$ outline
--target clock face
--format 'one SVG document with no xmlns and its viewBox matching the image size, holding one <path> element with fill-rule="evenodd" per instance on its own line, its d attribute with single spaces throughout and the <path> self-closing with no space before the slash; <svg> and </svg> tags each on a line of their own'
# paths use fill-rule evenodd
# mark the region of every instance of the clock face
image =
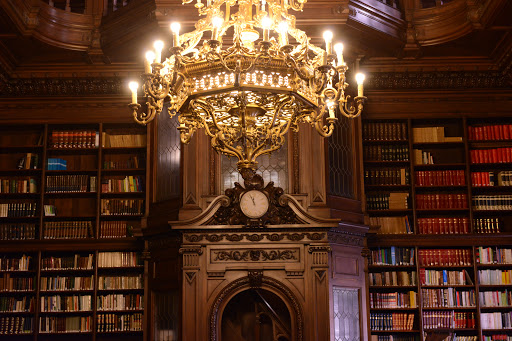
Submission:
<svg viewBox="0 0 512 341">
<path fill-rule="evenodd" d="M 265 193 L 257 190 L 251 190 L 242 195 L 240 202 L 240 207 L 242 211 L 247 217 L 252 218 L 259 218 L 263 216 L 267 211 L 269 207 L 269 202 L 268 198 Z"/>
</svg>

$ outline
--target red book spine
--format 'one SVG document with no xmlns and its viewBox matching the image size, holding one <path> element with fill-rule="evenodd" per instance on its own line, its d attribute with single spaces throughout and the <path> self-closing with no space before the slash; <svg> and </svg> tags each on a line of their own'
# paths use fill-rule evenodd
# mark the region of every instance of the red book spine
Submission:
<svg viewBox="0 0 512 341">
<path fill-rule="evenodd" d="M 483 129 L 483 140 L 487 141 L 488 139 L 489 141 L 489 126 L 484 126 Z"/>
<path fill-rule="evenodd" d="M 470 126 L 468 128 L 468 138 L 469 140 L 473 140 L 475 139 L 474 136 L 474 127 Z"/>
<path fill-rule="evenodd" d="M 504 132 L 503 125 L 499 125 L 497 126 L 498 130 L 498 137 L 496 137 L 500 140 L 503 140 L 504 138 Z"/>
<path fill-rule="evenodd" d="M 510 131 L 508 125 L 502 125 L 503 135 L 503 139 L 507 140 L 510 139 Z"/>
</svg>

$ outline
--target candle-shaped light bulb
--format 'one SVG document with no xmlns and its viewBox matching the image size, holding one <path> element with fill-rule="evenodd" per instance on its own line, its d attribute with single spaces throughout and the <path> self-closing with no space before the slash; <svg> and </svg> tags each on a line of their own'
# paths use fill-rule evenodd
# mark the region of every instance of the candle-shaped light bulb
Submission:
<svg viewBox="0 0 512 341">
<path fill-rule="evenodd" d="M 270 33 L 271 19 L 267 16 L 266 16 L 262 19 L 263 35 L 263 41 L 268 42 L 270 39 Z"/>
<path fill-rule="evenodd" d="M 334 45 L 334 51 L 336 52 L 338 63 L 337 65 L 339 66 L 344 65 L 343 52 L 344 46 L 342 43 L 338 43 Z"/>
<path fill-rule="evenodd" d="M 130 81 L 132 82 L 129 82 L 129 89 L 131 90 L 132 98 L 132 103 L 137 103 L 137 95 L 138 83 L 134 81 Z"/>
<path fill-rule="evenodd" d="M 363 84 L 365 79 L 365 75 L 362 73 L 357 73 L 356 76 L 356 80 L 358 87 L 358 97 L 362 97 L 363 95 Z"/>
<path fill-rule="evenodd" d="M 152 51 L 147 51 L 145 55 L 145 73 L 151 73 L 152 71 L 152 69 L 151 64 L 154 62 L 155 58 L 155 53 Z"/>
<path fill-rule="evenodd" d="M 223 19 L 220 17 L 214 17 L 212 20 L 213 31 L 212 32 L 212 40 L 219 40 L 219 31 L 221 27 L 223 24 Z"/>
<path fill-rule="evenodd" d="M 285 21 L 283 21 L 279 23 L 279 42 L 281 46 L 284 46 L 289 44 L 288 39 L 288 23 Z"/>
<path fill-rule="evenodd" d="M 154 42 L 155 54 L 155 61 L 156 63 L 160 63 L 161 61 L 161 53 L 163 49 L 164 45 L 164 42 L 160 40 L 158 40 Z"/>
<path fill-rule="evenodd" d="M 335 118 L 335 108 L 334 103 L 333 101 L 329 101 L 327 104 L 328 109 L 329 113 L 329 117 L 331 118 Z"/>
<path fill-rule="evenodd" d="M 265 11 L 266 0 L 262 0 L 261 5 L 261 11 Z"/>
<path fill-rule="evenodd" d="M 171 23 L 170 27 L 172 34 L 172 46 L 175 47 L 179 46 L 180 45 L 179 40 L 179 32 L 181 27 L 180 23 L 176 22 L 172 22 L 174 23 Z"/>
<path fill-rule="evenodd" d="M 333 35 L 332 31 L 325 31 L 323 35 L 326 45 L 326 50 L 328 54 L 332 54 L 333 53 L 332 48 L 332 43 Z"/>
</svg>

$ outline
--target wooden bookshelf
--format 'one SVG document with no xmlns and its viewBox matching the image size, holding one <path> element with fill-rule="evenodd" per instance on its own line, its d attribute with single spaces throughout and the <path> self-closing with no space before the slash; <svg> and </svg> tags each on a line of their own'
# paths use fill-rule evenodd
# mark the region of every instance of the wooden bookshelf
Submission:
<svg viewBox="0 0 512 341">
<path fill-rule="evenodd" d="M 144 312 L 144 287 L 142 283 L 143 268 L 140 259 L 141 242 L 133 236 L 140 228 L 140 218 L 145 214 L 147 197 L 146 188 L 146 128 L 130 124 L 100 124 L 79 125 L 53 124 L 25 126 L 5 126 L 0 129 L 0 245 L 0 286 L 0 338 L 6 336 L 22 340 L 63 340 L 72 337 L 81 340 L 139 340 L 142 336 L 142 324 Z M 120 267 L 105 267 L 97 261 L 118 254 L 136 255 L 137 264 L 126 264 Z M 100 279 L 108 276 L 119 279 L 131 275 L 139 279 L 137 286 L 130 282 L 121 288 L 100 287 Z M 110 214 L 102 214 L 101 203 L 117 203 Z M 30 257 L 30 264 L 22 268 L 15 261 Z M 109 183 L 111 187 L 104 191 L 101 186 Z"/>
<path fill-rule="evenodd" d="M 365 184 L 366 196 L 394 191 L 410 193 L 410 212 L 404 212 L 410 221 L 411 233 L 404 233 L 402 228 L 375 229 L 375 233 L 367 239 L 371 251 L 406 247 L 414 249 L 417 261 L 414 266 L 373 264 L 371 260 L 368 269 L 370 276 L 370 294 L 375 295 L 416 290 L 418 298 L 417 319 L 414 328 L 418 332 L 408 331 L 420 339 L 424 333 L 443 327 L 468 340 L 489 340 L 498 335 L 512 335 L 508 326 L 499 324 L 507 320 L 512 311 L 508 296 L 512 285 L 508 276 L 512 275 L 512 263 L 496 260 L 496 254 L 504 254 L 495 250 L 511 250 L 512 212 L 509 208 L 512 190 L 511 164 L 507 158 L 508 148 L 512 147 L 512 135 L 498 134 L 499 128 L 491 135 L 489 126 L 511 125 L 512 120 L 505 118 L 490 118 L 485 120 L 469 118 L 440 119 L 369 120 L 362 125 L 371 124 L 375 131 L 379 131 L 379 125 L 407 124 L 408 130 L 409 164 L 395 167 L 409 167 L 410 179 L 408 184 L 396 187 L 388 181 L 370 180 L 366 173 L 371 171 L 378 176 L 384 171 L 391 168 L 390 164 L 378 160 L 378 156 L 372 155 L 370 161 L 364 154 Z M 417 275 L 415 286 L 399 286 L 371 285 L 375 274 L 387 272 L 407 271 Z M 373 205 L 365 209 L 371 221 L 377 217 L 398 215 L 395 209 L 375 210 Z M 363 149 L 366 153 L 383 141 L 375 140 L 369 141 L 363 140 Z M 402 335 L 393 330 L 376 330 L 373 335 Z M 490 261 L 482 261 L 481 257 L 488 254 L 493 255 Z M 440 325 L 432 323 L 435 319 L 448 322 Z M 454 296 L 465 301 L 446 301 Z M 487 137 L 481 137 L 487 128 Z M 477 138 L 476 129 L 480 130 Z"/>
</svg>

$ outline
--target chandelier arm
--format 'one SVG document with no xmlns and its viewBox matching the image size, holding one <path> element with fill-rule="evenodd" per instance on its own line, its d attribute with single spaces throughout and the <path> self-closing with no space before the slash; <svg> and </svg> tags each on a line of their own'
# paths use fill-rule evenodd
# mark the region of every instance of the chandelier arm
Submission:
<svg viewBox="0 0 512 341">
<path fill-rule="evenodd" d="M 150 79 L 147 79 L 144 87 L 144 91 L 148 94 L 150 98 L 152 98 L 156 100 L 161 100 L 165 99 L 168 95 L 170 89 L 170 85 L 169 82 L 165 81 L 163 82 L 164 86 L 162 88 L 159 92 L 161 92 L 159 94 L 153 91 L 152 88 L 151 83 L 152 83 Z M 156 79 L 155 77 L 151 77 L 151 79 Z M 161 85 L 162 85 L 162 82 L 157 82 Z"/>
<path fill-rule="evenodd" d="M 328 124 L 330 125 L 328 126 L 324 125 L 323 126 L 321 121 L 317 121 L 315 124 L 315 128 L 320 135 L 325 138 L 326 137 L 328 137 L 332 135 L 334 129 L 334 125 L 332 122 Z"/>
<path fill-rule="evenodd" d="M 356 118 L 361 115 L 363 108 L 363 104 L 367 97 L 363 96 L 358 96 L 353 99 L 354 100 L 349 100 L 351 99 L 350 95 L 347 95 L 345 100 L 344 101 L 340 101 L 339 106 L 340 111 L 345 117 L 350 118 Z"/>
<path fill-rule="evenodd" d="M 291 101 L 291 97 L 289 96 L 287 96 L 277 104 L 277 108 L 275 109 L 273 117 L 270 126 L 269 124 L 269 128 L 272 128 L 274 125 L 276 120 L 279 113 L 285 105 Z"/>
<path fill-rule="evenodd" d="M 209 104 L 201 100 L 195 99 L 190 102 L 190 107 L 199 107 L 205 111 L 208 116 L 213 117 L 215 116 L 212 113 L 213 109 Z M 208 123 L 205 118 L 198 114 L 195 116 L 198 117 L 205 129 L 206 134 L 212 138 L 216 135 L 215 134 L 211 132 Z M 214 124 L 217 129 L 220 130 L 215 120 L 214 118 Z"/>
</svg>

